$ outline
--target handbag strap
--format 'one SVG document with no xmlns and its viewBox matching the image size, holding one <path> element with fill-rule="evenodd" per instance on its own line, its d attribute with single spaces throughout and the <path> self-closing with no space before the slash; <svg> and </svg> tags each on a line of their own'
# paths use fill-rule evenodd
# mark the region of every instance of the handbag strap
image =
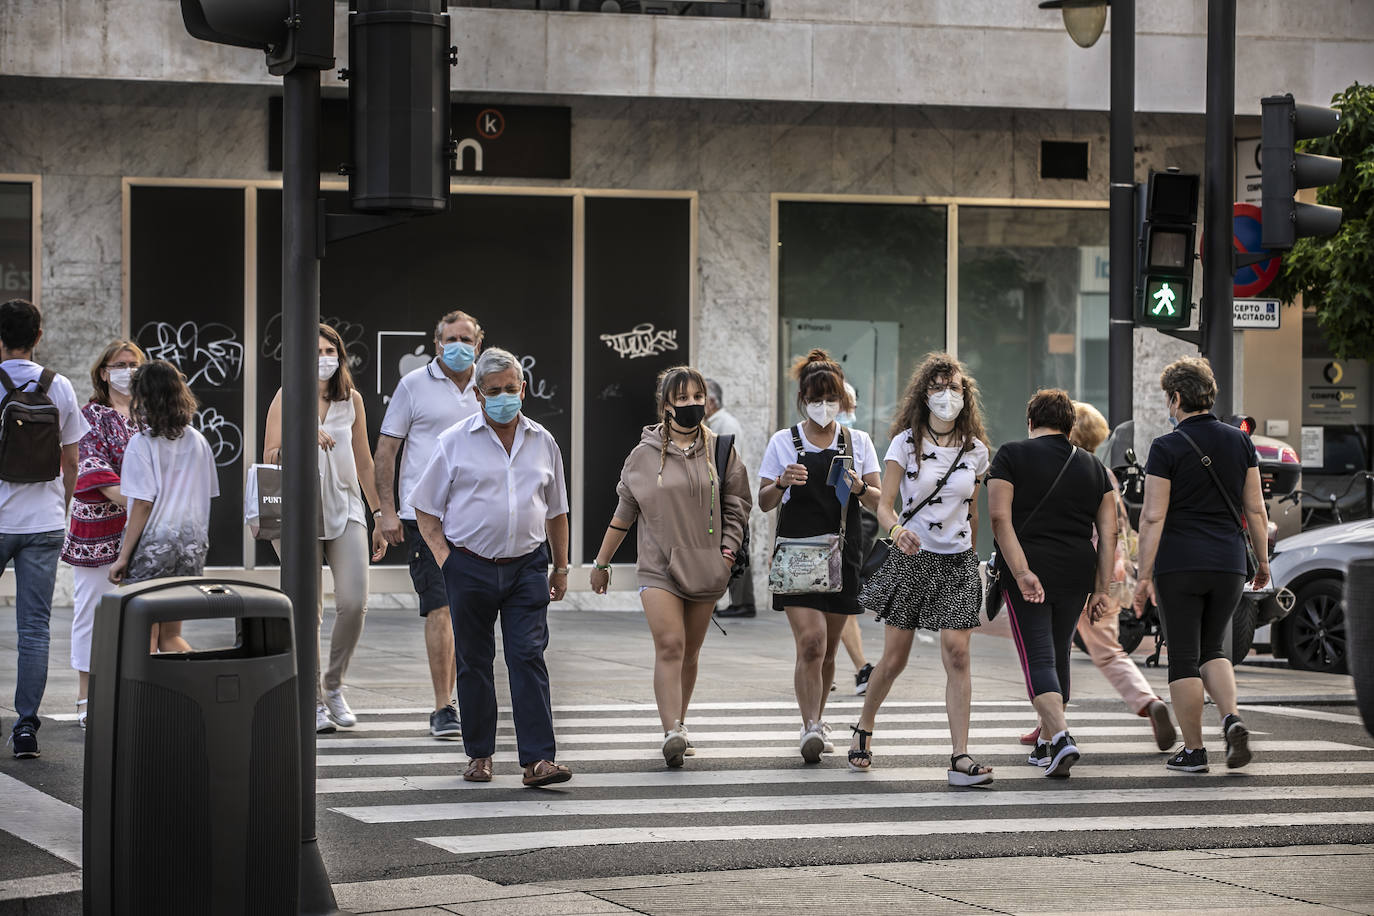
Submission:
<svg viewBox="0 0 1374 916">
<path fill-rule="evenodd" d="M 1207 470 L 1224 501 L 1233 520 L 1244 533 L 1245 529 L 1243 519 L 1216 472 L 1211 459 L 1202 451 L 1193 438 L 1188 435 L 1183 429 L 1176 427 L 1173 431 L 1181 436 L 1192 448 L 1199 457 L 1203 466 Z"/>
<path fill-rule="evenodd" d="M 939 479 L 931 493 L 926 496 L 923 500 L 901 517 L 900 524 L 904 526 L 923 508 L 927 505 L 938 495 L 960 463 L 965 454 L 972 450 L 972 442 L 968 442 L 963 446 L 958 454 L 950 464 L 943 476 Z"/>
</svg>

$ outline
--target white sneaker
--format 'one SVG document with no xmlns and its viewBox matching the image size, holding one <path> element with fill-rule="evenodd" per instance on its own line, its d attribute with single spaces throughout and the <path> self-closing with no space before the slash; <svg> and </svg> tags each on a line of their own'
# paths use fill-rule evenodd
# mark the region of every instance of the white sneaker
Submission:
<svg viewBox="0 0 1374 916">
<path fill-rule="evenodd" d="M 822 749 L 823 753 L 833 753 L 835 749 L 831 736 L 832 730 L 828 723 L 821 721 L 819 725 L 824 743 Z"/>
<path fill-rule="evenodd" d="M 357 721 L 356 717 L 343 696 L 342 689 L 324 690 L 324 701 L 329 717 L 336 725 L 347 728 L 356 725 Z"/>
<path fill-rule="evenodd" d="M 88 700 L 83 699 L 76 701 L 77 711 L 77 721 L 80 728 L 85 729 L 87 726 Z"/>
<path fill-rule="evenodd" d="M 326 734 L 336 732 L 336 727 L 329 717 L 328 711 L 323 704 L 317 704 L 316 715 L 316 734 Z"/>
<path fill-rule="evenodd" d="M 666 765 L 671 768 L 678 768 L 683 766 L 687 740 L 686 732 L 679 722 L 672 730 L 665 733 L 662 748 L 662 752 Z"/>
<path fill-rule="evenodd" d="M 819 724 L 813 721 L 800 730 L 799 750 L 805 762 L 810 763 L 818 763 L 823 752 L 825 740 Z"/>
</svg>

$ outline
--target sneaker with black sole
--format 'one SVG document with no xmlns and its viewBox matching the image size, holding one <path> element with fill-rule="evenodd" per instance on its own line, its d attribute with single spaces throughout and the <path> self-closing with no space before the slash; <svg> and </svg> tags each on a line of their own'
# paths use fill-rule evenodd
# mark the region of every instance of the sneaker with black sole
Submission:
<svg viewBox="0 0 1374 916">
<path fill-rule="evenodd" d="M 722 618 L 752 618 L 756 616 L 757 611 L 755 605 L 731 605 L 724 609 L 714 613 L 716 616 Z"/>
<path fill-rule="evenodd" d="M 1150 721 L 1158 749 L 1162 751 L 1168 751 L 1174 744 L 1177 737 L 1175 729 L 1170 717 L 1168 707 L 1160 700 L 1156 698 L 1149 703 L 1146 709 L 1146 714 Z"/>
<path fill-rule="evenodd" d="M 1226 746 L 1225 762 L 1228 769 L 1235 769 L 1243 767 L 1249 763 L 1252 757 L 1248 744 L 1249 731 L 1237 716 L 1228 716 L 1224 728 L 1224 735 Z"/>
<path fill-rule="evenodd" d="M 857 696 L 865 696 L 869 680 L 873 670 L 873 664 L 867 663 L 855 673 L 855 687 L 854 694 Z"/>
<path fill-rule="evenodd" d="M 1044 776 L 1060 778 L 1068 777 L 1072 766 L 1079 761 L 1081 755 L 1070 734 L 1065 730 L 1049 747 L 1049 760 L 1045 766 Z"/>
<path fill-rule="evenodd" d="M 1166 769 L 1174 771 L 1194 773 L 1206 773 L 1209 769 L 1206 748 L 1191 750 L 1184 748 L 1179 751 L 1165 763 Z"/>
<path fill-rule="evenodd" d="M 1035 766 L 1044 767 L 1048 765 L 1052 759 L 1048 742 L 1038 742 L 1030 754 L 1027 759 L 1027 763 Z"/>
<path fill-rule="evenodd" d="M 429 732 L 435 738 L 441 740 L 454 740 L 461 737 L 461 726 L 458 714 L 454 706 L 450 704 L 431 713 Z"/>
<path fill-rule="evenodd" d="M 14 758 L 19 759 L 30 759 L 39 757 L 40 753 L 35 730 L 30 726 L 24 725 L 12 732 L 10 739 Z"/>
</svg>

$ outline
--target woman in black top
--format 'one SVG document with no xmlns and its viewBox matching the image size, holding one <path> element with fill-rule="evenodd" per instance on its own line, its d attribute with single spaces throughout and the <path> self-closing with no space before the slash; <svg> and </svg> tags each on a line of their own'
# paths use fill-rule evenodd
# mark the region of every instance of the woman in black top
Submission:
<svg viewBox="0 0 1374 916">
<path fill-rule="evenodd" d="M 1221 713 L 1228 769 L 1243 766 L 1251 760 L 1247 731 L 1238 716 L 1234 673 L 1224 643 L 1246 579 L 1245 533 L 1237 516 L 1243 511 L 1257 563 L 1254 585 L 1261 588 L 1269 579 L 1266 538 L 1267 520 L 1255 447 L 1247 434 L 1220 421 L 1210 413 L 1218 388 L 1207 360 L 1193 357 L 1179 360 L 1166 367 L 1160 378 L 1174 432 L 1153 440 L 1148 460 L 1139 541 L 1139 580 L 1134 603 L 1138 613 L 1152 597 L 1162 612 L 1167 637 L 1171 699 L 1184 739 L 1184 747 L 1165 764 L 1169 769 L 1204 773 L 1208 768 L 1201 723 L 1205 689 Z"/>
<path fill-rule="evenodd" d="M 1105 468 L 1094 456 L 1068 443 L 1074 420 L 1074 405 L 1065 391 L 1056 389 L 1039 391 L 1027 405 L 1028 440 L 1003 444 L 991 465 L 988 486 L 989 508 L 996 542 L 1003 594 L 1030 697 L 1042 724 L 1041 739 L 1029 762 L 1045 767 L 1045 776 L 1065 777 L 1081 755 L 1068 730 L 1064 709 L 1069 697 L 1069 656 L 1073 632 L 1090 594 L 1089 613 L 1095 621 L 1111 607 L 1107 592 L 1115 561 L 1116 521 L 1115 494 Z M 1100 534 L 1094 547 L 1095 530 Z"/>
</svg>

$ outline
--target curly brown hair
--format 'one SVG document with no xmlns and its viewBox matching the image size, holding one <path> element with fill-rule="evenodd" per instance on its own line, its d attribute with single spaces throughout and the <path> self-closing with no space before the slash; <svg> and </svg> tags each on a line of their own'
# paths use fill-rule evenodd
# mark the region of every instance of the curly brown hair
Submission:
<svg viewBox="0 0 1374 916">
<path fill-rule="evenodd" d="M 131 414 L 141 429 L 156 437 L 176 440 L 192 422 L 198 407 L 198 402 L 187 385 L 183 374 L 171 363 L 165 360 L 158 359 L 143 363 L 133 374 Z"/>
<path fill-rule="evenodd" d="M 837 401 L 842 412 L 855 409 L 854 400 L 845 389 L 845 379 L 843 369 L 824 349 L 811 349 L 808 354 L 797 358 L 791 366 L 790 376 L 798 381 L 798 391 L 796 400 L 798 411 L 804 415 L 806 403 L 817 401 Z"/>
<path fill-rule="evenodd" d="M 1166 366 L 1160 377 L 1160 384 L 1167 397 L 1179 394 L 1181 410 L 1189 413 L 1210 410 L 1214 404 L 1218 391 L 1218 385 L 1208 360 L 1201 357 L 1184 357 Z"/>
<path fill-rule="evenodd" d="M 105 407 L 112 407 L 109 384 L 102 376 L 102 371 L 107 363 L 122 351 L 127 350 L 135 355 L 136 361 L 140 364 L 146 361 L 146 356 L 139 346 L 131 340 L 123 339 L 116 339 L 106 346 L 89 371 L 92 383 L 92 395 L 91 400 Z"/>
<path fill-rule="evenodd" d="M 918 437 L 929 431 L 930 412 L 927 403 L 928 386 L 940 379 L 947 380 L 956 373 L 961 377 L 964 407 L 955 421 L 955 429 L 959 434 L 961 446 L 969 446 L 976 440 L 989 447 L 981 410 L 981 396 L 976 382 L 959 360 L 944 352 L 932 352 L 927 354 L 913 372 L 904 393 L 902 401 L 890 428 L 889 435 L 894 439 L 909 429 Z M 921 452 L 917 449 L 918 460 Z"/>
</svg>

